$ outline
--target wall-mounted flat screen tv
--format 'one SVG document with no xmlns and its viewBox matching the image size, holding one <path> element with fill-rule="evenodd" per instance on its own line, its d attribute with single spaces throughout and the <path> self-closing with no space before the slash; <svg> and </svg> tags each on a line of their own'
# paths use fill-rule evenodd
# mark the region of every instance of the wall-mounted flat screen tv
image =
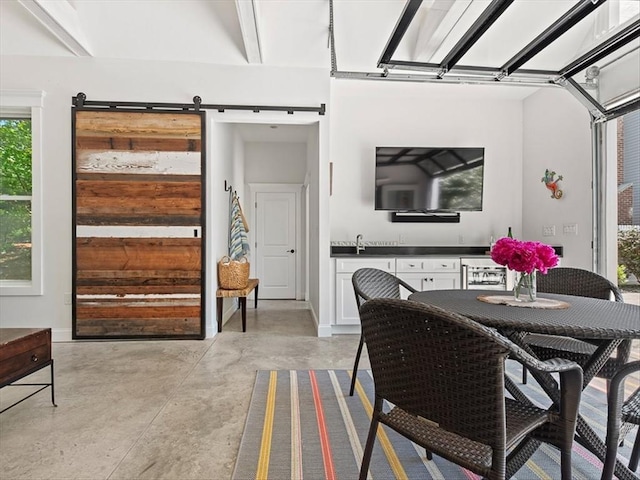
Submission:
<svg viewBox="0 0 640 480">
<path fill-rule="evenodd" d="M 484 148 L 478 147 L 376 147 L 375 182 L 375 210 L 442 212 L 482 211 L 483 187 Z"/>
</svg>

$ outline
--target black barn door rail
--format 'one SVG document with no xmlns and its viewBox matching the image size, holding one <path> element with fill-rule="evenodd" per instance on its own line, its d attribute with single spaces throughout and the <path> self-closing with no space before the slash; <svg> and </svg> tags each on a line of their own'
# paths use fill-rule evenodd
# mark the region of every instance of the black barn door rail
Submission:
<svg viewBox="0 0 640 480">
<path fill-rule="evenodd" d="M 216 110 L 221 113 L 227 110 L 236 110 L 251 111 L 257 113 L 264 111 L 280 111 L 289 114 L 293 114 L 296 112 L 315 112 L 320 115 L 324 115 L 326 110 L 326 104 L 322 103 L 319 107 L 287 106 L 253 105 L 206 104 L 203 104 L 200 96 L 193 96 L 193 103 L 173 103 L 151 102 L 123 102 L 93 101 L 87 100 L 86 93 L 80 92 L 72 98 L 72 103 L 78 109 L 88 108 L 95 109 L 103 108 L 113 110 L 117 109 L 122 110 L 144 110 L 163 109 L 191 111 L 210 110 Z"/>
</svg>

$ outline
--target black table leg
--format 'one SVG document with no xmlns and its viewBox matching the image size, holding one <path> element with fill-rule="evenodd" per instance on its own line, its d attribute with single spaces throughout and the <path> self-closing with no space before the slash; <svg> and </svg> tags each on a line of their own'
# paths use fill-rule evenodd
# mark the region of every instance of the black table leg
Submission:
<svg viewBox="0 0 640 480">
<path fill-rule="evenodd" d="M 242 296 L 244 297 L 239 297 L 240 307 L 241 305 L 242 323 L 242 331 L 246 333 L 246 296 Z"/>
<path fill-rule="evenodd" d="M 218 296 L 217 301 L 217 314 L 218 332 L 222 332 L 222 316 L 223 302 L 223 298 Z"/>
</svg>

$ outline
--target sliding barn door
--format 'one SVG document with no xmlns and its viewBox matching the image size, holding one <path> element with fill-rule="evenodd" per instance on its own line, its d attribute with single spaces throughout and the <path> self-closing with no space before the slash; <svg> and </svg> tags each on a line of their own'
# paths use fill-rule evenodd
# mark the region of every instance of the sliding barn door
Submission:
<svg viewBox="0 0 640 480">
<path fill-rule="evenodd" d="M 185 112 L 94 110 L 73 108 L 73 230 L 74 240 L 73 263 L 73 339 L 133 338 L 204 338 L 204 180 L 204 112 Z"/>
</svg>

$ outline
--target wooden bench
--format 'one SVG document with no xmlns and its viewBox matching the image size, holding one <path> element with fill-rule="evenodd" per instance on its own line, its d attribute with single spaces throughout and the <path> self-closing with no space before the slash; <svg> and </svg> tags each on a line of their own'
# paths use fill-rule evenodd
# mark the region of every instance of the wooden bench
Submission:
<svg viewBox="0 0 640 480">
<path fill-rule="evenodd" d="M 223 298 L 239 298 L 239 301 L 242 314 L 242 331 L 246 333 L 246 297 L 255 289 L 254 309 L 255 307 L 257 310 L 258 302 L 258 295 L 259 279 L 249 279 L 247 287 L 243 289 L 231 290 L 219 288 L 216 293 L 217 301 L 217 312 L 218 332 L 222 332 L 222 320 Z"/>
</svg>

